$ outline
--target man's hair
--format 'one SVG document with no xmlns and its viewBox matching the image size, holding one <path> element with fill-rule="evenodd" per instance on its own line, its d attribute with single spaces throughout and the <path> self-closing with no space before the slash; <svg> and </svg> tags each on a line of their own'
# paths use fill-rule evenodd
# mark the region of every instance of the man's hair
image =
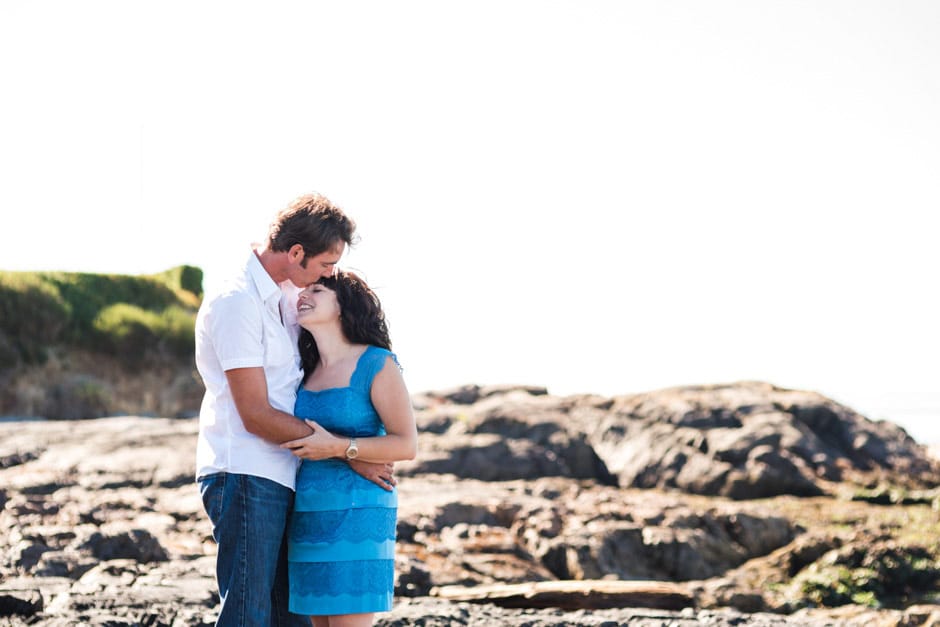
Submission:
<svg viewBox="0 0 940 627">
<path fill-rule="evenodd" d="M 275 252 L 285 252 L 298 243 L 304 248 L 305 256 L 302 266 L 306 267 L 307 258 L 332 250 L 342 242 L 352 246 L 356 227 L 355 222 L 325 197 L 320 194 L 313 193 L 299 197 L 278 213 L 270 227 L 267 244 L 268 249 Z"/>
<path fill-rule="evenodd" d="M 334 276 L 320 278 L 317 283 L 335 292 L 341 315 L 340 321 L 343 334 L 350 343 L 372 345 L 391 350 L 391 342 L 385 315 L 378 297 L 362 278 L 350 271 L 338 270 Z M 305 377 L 309 375 L 319 363 L 319 351 L 312 334 L 305 329 L 301 329 L 298 345 Z"/>
</svg>

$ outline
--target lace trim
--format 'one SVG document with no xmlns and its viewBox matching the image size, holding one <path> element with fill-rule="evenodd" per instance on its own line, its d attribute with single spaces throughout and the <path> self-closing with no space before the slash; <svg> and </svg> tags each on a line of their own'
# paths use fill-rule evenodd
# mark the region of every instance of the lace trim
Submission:
<svg viewBox="0 0 940 627">
<path fill-rule="evenodd" d="M 396 510 L 391 508 L 366 508 L 331 511 L 294 512 L 291 519 L 290 530 L 290 540 L 295 543 L 332 543 L 340 540 L 381 542 L 396 539 Z"/>
<path fill-rule="evenodd" d="M 289 562 L 290 594 L 300 596 L 328 596 L 377 594 L 392 594 L 394 584 L 394 560 L 362 560 L 338 562 Z"/>
</svg>

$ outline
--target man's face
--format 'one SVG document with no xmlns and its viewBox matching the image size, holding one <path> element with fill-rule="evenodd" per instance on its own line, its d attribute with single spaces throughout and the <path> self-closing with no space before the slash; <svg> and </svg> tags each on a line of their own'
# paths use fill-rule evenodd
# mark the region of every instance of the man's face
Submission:
<svg viewBox="0 0 940 627">
<path fill-rule="evenodd" d="M 345 242 L 340 242 L 332 249 L 314 256 L 304 258 L 302 254 L 296 255 L 289 255 L 290 263 L 288 271 L 288 277 L 295 286 L 305 288 L 322 278 L 332 276 L 335 270 L 336 265 L 345 251 Z"/>
</svg>

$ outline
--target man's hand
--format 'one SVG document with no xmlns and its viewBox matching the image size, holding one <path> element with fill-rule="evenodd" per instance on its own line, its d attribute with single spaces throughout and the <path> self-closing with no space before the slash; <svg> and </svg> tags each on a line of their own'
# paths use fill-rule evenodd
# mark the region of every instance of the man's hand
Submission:
<svg viewBox="0 0 940 627">
<path fill-rule="evenodd" d="M 374 483 L 385 490 L 390 491 L 397 484 L 397 480 L 393 476 L 393 463 L 374 463 L 354 459 L 348 461 L 351 468 L 363 477 Z"/>
</svg>

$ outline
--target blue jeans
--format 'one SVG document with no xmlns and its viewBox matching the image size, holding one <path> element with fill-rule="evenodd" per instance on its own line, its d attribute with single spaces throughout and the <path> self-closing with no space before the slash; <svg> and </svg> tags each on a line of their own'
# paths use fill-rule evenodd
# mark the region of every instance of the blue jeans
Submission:
<svg viewBox="0 0 940 627">
<path fill-rule="evenodd" d="M 286 527 L 293 504 L 293 491 L 271 480 L 253 476 L 228 473 L 218 473 L 203 477 L 199 481 L 203 504 L 213 526 L 213 536 L 218 544 L 216 571 L 222 607 L 216 625 L 220 627 L 309 627 L 309 618 L 289 613 L 286 550 Z"/>
</svg>

